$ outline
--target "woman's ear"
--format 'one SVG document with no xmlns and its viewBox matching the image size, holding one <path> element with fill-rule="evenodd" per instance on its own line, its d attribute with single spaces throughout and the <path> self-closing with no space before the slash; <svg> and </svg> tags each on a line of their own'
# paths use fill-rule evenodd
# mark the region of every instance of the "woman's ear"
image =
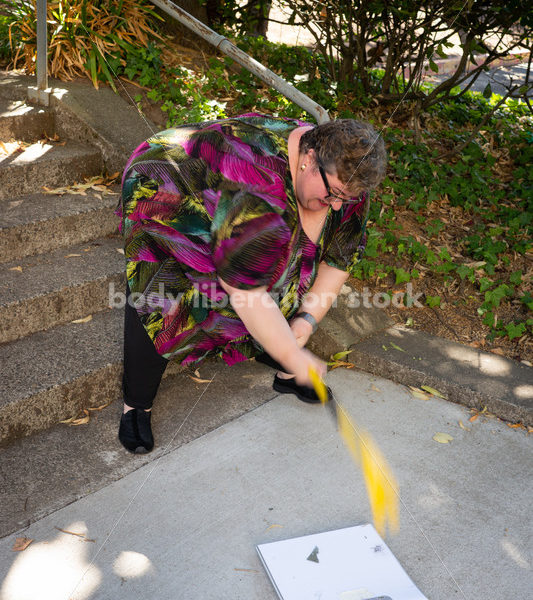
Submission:
<svg viewBox="0 0 533 600">
<path fill-rule="evenodd" d="M 311 148 L 307 152 L 305 156 L 306 160 L 307 163 L 313 166 L 313 170 L 316 170 L 317 166 L 317 156 L 315 150 Z"/>
</svg>

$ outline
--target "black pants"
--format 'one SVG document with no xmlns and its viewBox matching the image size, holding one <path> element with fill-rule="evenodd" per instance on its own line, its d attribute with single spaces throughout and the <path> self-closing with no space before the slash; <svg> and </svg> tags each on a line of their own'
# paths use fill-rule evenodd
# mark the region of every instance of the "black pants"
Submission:
<svg viewBox="0 0 533 600">
<path fill-rule="evenodd" d="M 129 298 L 130 292 L 127 285 L 126 298 L 124 336 L 124 370 L 122 383 L 124 403 L 135 408 L 146 409 L 151 408 L 165 370 L 169 361 L 163 357 L 157 352 L 140 319 L 135 308 L 130 305 Z M 266 352 L 256 356 L 256 360 L 277 370 L 284 371 L 283 367 Z"/>
<path fill-rule="evenodd" d="M 151 408 L 168 361 L 157 352 L 140 319 L 135 308 L 130 305 L 129 298 L 129 286 L 126 286 L 127 290 L 126 295 L 127 300 L 125 310 L 124 343 L 124 361 L 123 390 L 124 402 L 130 406 L 143 409 Z"/>
</svg>

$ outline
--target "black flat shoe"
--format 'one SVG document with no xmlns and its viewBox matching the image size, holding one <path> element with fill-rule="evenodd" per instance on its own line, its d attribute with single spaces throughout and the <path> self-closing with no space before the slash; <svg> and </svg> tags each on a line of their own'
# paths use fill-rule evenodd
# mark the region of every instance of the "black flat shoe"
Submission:
<svg viewBox="0 0 533 600">
<path fill-rule="evenodd" d="M 320 403 L 320 400 L 312 387 L 305 386 L 297 384 L 294 378 L 288 379 L 281 379 L 276 374 L 273 384 L 273 389 L 280 393 L 288 393 L 296 395 L 301 401 L 309 403 Z M 332 400 L 332 394 L 330 389 L 328 386 L 328 398 Z"/>
<path fill-rule="evenodd" d="M 154 446 L 154 440 L 151 428 L 151 412 L 135 408 L 121 415 L 118 437 L 123 446 L 130 452 L 138 454 L 144 454 L 150 452 Z"/>
</svg>

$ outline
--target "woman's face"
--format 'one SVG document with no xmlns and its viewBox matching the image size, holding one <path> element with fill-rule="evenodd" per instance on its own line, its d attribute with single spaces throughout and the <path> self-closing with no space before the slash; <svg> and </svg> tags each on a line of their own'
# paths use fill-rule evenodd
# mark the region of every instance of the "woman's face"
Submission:
<svg viewBox="0 0 533 600">
<path fill-rule="evenodd" d="M 313 212 L 323 212 L 330 206 L 335 210 L 339 210 L 343 204 L 340 200 L 336 201 L 324 200 L 328 195 L 328 190 L 319 170 L 316 160 L 315 152 L 311 149 L 305 155 L 301 155 L 298 168 L 295 189 L 297 200 L 302 207 Z M 331 193 L 335 195 L 348 195 L 345 191 L 345 187 L 335 174 L 325 172 L 325 176 L 330 189 Z M 302 164 L 306 167 L 302 170 L 301 168 Z"/>
</svg>

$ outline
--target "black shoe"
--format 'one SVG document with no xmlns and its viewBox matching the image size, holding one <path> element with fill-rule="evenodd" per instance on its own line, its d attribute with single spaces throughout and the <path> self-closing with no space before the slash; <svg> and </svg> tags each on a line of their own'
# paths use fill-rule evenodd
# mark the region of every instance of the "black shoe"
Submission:
<svg viewBox="0 0 533 600">
<path fill-rule="evenodd" d="M 142 409 L 133 408 L 127 412 L 122 414 L 119 428 L 118 437 L 123 446 L 129 451 L 133 453 L 142 454 L 150 452 L 154 446 L 154 440 L 151 428 L 151 411 L 146 411 Z"/>
<path fill-rule="evenodd" d="M 297 384 L 294 377 L 289 379 L 281 379 L 276 374 L 273 384 L 273 389 L 280 393 L 288 393 L 296 395 L 301 400 L 308 403 L 320 403 L 320 400 L 312 387 L 305 386 Z M 328 399 L 331 400 L 332 396 L 330 388 L 327 388 L 328 394 Z"/>
</svg>

